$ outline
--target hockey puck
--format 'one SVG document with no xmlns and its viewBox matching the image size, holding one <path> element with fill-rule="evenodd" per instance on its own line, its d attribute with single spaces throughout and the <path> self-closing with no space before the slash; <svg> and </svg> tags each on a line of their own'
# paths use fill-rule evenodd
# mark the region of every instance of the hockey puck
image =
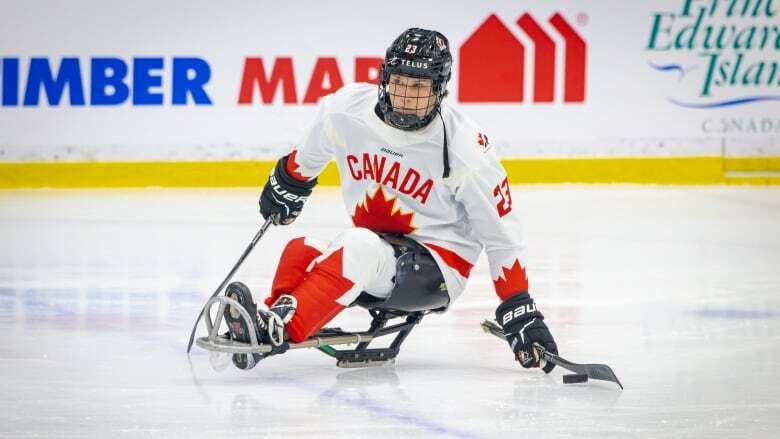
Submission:
<svg viewBox="0 0 780 439">
<path fill-rule="evenodd" d="M 588 375 L 586 374 L 566 374 L 568 375 L 563 375 L 563 384 L 583 383 L 588 381 Z"/>
</svg>

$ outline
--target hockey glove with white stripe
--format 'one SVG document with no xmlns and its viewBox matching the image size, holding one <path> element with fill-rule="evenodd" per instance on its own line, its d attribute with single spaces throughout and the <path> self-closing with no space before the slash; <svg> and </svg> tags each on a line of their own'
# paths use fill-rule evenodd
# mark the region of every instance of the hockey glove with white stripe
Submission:
<svg viewBox="0 0 780 439">
<path fill-rule="evenodd" d="M 259 203 L 261 213 L 264 219 L 272 217 L 274 224 L 289 225 L 299 216 L 305 202 L 310 195 L 317 182 L 316 178 L 310 181 L 300 181 L 289 175 L 286 169 L 287 161 L 289 156 L 283 156 L 277 163 L 269 178 L 262 192 Z"/>
<path fill-rule="evenodd" d="M 512 350 L 516 358 L 524 368 L 541 367 L 545 373 L 550 373 L 556 365 L 544 361 L 540 356 L 537 350 L 533 347 L 534 343 L 539 343 L 548 351 L 554 354 L 558 353 L 556 344 L 548 328 L 543 320 L 544 316 L 537 309 L 533 300 L 527 292 L 522 292 L 505 300 L 496 310 L 496 319 L 503 329 Z"/>
</svg>

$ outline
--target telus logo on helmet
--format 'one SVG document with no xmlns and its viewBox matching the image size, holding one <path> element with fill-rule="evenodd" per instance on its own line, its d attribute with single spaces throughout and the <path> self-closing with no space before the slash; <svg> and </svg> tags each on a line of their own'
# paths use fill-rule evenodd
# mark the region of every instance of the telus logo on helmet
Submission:
<svg viewBox="0 0 780 439">
<path fill-rule="evenodd" d="M 460 102 L 523 102 L 525 78 L 525 47 L 495 14 L 491 14 L 461 46 L 459 56 L 459 73 L 458 98 Z M 556 43 L 535 19 L 529 13 L 524 13 L 515 21 L 521 31 L 531 39 L 534 45 L 533 69 L 533 102 L 553 102 L 555 93 Z M 557 33 L 563 37 L 565 46 L 564 63 L 564 103 L 580 103 L 585 101 L 586 57 L 586 42 L 559 13 L 555 13 L 548 20 Z M 484 63 L 485 59 L 499 60 L 498 62 Z"/>
<path fill-rule="evenodd" d="M 415 61 L 403 60 L 403 59 L 399 61 L 403 65 L 420 69 L 428 69 L 428 63 L 424 62 Z"/>
</svg>

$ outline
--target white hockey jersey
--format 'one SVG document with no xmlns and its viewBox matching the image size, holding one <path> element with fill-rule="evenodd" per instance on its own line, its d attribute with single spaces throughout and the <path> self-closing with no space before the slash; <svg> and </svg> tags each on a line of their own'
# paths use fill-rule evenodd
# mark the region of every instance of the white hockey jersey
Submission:
<svg viewBox="0 0 780 439">
<path fill-rule="evenodd" d="M 442 271 L 452 302 L 462 293 L 472 268 L 484 247 L 487 254 L 496 292 L 502 299 L 528 289 L 523 232 L 513 205 L 506 173 L 488 142 L 487 136 L 468 118 L 443 103 L 441 109 L 448 138 L 450 176 L 444 179 L 443 149 L 444 133 L 441 119 L 437 117 L 425 128 L 415 131 L 405 131 L 388 126 L 376 115 L 377 87 L 369 84 L 351 84 L 322 99 L 316 121 L 290 155 L 287 170 L 293 177 L 303 180 L 314 179 L 331 159 L 335 160 L 339 171 L 344 202 L 355 226 L 378 232 L 393 232 L 408 235 L 428 248 Z"/>
</svg>

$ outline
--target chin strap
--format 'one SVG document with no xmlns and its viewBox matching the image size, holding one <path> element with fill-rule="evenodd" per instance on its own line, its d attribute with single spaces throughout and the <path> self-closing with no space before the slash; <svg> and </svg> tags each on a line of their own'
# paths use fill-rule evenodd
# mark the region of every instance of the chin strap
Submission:
<svg viewBox="0 0 780 439">
<path fill-rule="evenodd" d="M 441 107 L 438 107 L 436 111 L 441 119 L 443 128 L 443 163 L 444 167 L 443 178 L 448 178 L 450 174 L 449 156 L 448 147 L 448 141 L 445 122 L 441 113 Z M 380 108 L 380 104 L 377 104 L 374 109 L 375 114 L 384 122 L 399 129 L 404 129 L 390 123 L 389 119 L 383 114 Z"/>
<path fill-rule="evenodd" d="M 448 178 L 450 173 L 449 159 L 448 148 L 448 142 L 446 129 L 446 125 L 444 122 L 440 107 L 439 106 L 438 113 L 440 118 L 442 122 L 444 139 L 443 137 L 443 159 L 444 169 L 443 178 Z"/>
</svg>

